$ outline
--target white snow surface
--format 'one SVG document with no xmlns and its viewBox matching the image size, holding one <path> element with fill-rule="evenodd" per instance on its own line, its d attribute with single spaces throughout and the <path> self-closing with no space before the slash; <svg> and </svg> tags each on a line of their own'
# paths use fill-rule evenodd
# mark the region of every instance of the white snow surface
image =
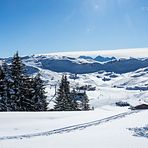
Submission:
<svg viewBox="0 0 148 148">
<path fill-rule="evenodd" d="M 90 101 L 90 106 L 96 108 L 101 107 L 105 105 L 114 105 L 118 101 L 124 101 L 129 103 L 133 106 L 145 103 L 147 104 L 148 102 L 148 90 L 143 91 L 139 89 L 147 88 L 146 89 L 148 88 L 148 70 L 147 68 L 143 68 L 136 71 L 124 74 L 117 74 L 109 72 L 94 73 L 84 74 L 79 74 L 77 75 L 77 79 L 71 79 L 71 74 L 66 72 L 68 79 L 70 82 L 71 89 L 76 88 L 76 86 L 80 86 L 91 85 L 91 87 L 97 88 L 93 91 L 86 91 L 87 94 Z M 47 70 L 40 70 L 43 80 L 47 82 L 46 89 L 49 102 L 49 108 L 53 108 L 54 102 L 53 102 L 55 98 L 54 96 L 55 92 L 55 85 L 57 90 L 57 88 L 63 73 L 58 73 Z M 104 78 L 110 79 L 107 81 L 103 81 Z M 133 89 L 137 87 L 137 85 L 139 90 L 135 90 Z M 115 77 L 111 78 L 113 77 L 111 76 L 117 76 Z"/>
<path fill-rule="evenodd" d="M 101 119 L 115 115 L 121 113 L 129 111 L 127 108 L 113 107 L 109 106 L 105 106 L 102 108 L 94 110 L 96 111 L 76 112 L 60 112 L 26 113 L 0 113 L 0 148 L 7 148 L 11 147 L 18 148 L 31 148 L 50 147 L 59 148 L 63 147 L 68 148 L 76 148 L 74 147 L 89 148 L 91 147 L 96 148 L 100 147 L 103 148 L 134 148 L 148 148 L 148 143 L 147 138 L 143 137 L 135 137 L 133 132 L 129 130 L 129 128 L 142 127 L 147 125 L 147 117 L 148 111 L 142 111 L 127 115 L 121 118 L 114 119 L 110 120 L 106 120 L 105 122 L 82 128 L 74 129 L 71 131 L 66 131 L 49 135 L 43 135 L 31 137 L 27 137 L 27 134 L 43 133 L 47 131 L 54 130 L 73 125 L 81 123 L 85 123 L 96 120 Z M 22 135 L 23 133 L 26 137 L 15 138 L 15 136 Z M 7 139 L 7 136 L 14 136 L 14 139 Z M 6 139 L 1 140 L 4 136 Z"/>
</svg>

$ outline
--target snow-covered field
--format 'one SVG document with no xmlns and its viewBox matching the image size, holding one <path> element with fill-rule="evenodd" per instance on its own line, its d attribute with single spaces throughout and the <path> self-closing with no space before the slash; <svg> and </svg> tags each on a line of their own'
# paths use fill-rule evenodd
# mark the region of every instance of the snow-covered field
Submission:
<svg viewBox="0 0 148 148">
<path fill-rule="evenodd" d="M 128 129 L 131 128 L 147 126 L 147 117 L 148 111 L 144 111 L 136 112 L 131 113 L 127 108 L 113 107 L 109 106 L 105 106 L 101 108 L 94 111 L 78 112 L 58 112 L 36 113 L 0 113 L 0 147 L 3 148 L 15 147 L 16 148 L 30 148 L 51 147 L 58 148 L 62 147 L 71 148 L 79 147 L 84 148 L 96 147 L 107 148 L 105 147 L 114 148 L 119 148 L 117 147 L 126 148 L 147 148 L 148 144 L 146 134 L 139 137 L 134 136 L 134 132 Z M 117 114 L 117 116 L 113 116 Z"/>
</svg>

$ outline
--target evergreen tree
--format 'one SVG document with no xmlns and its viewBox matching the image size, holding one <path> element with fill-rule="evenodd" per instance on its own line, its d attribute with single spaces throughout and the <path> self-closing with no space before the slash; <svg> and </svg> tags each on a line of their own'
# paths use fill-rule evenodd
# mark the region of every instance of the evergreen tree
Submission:
<svg viewBox="0 0 148 148">
<path fill-rule="evenodd" d="M 0 111 L 7 111 L 7 85 L 5 79 L 5 74 L 1 66 L 0 68 Z"/>
<path fill-rule="evenodd" d="M 77 94 L 75 90 L 76 89 L 73 89 L 70 94 L 70 96 L 72 104 L 72 110 L 74 111 L 79 110 L 78 105 L 76 98 Z"/>
<path fill-rule="evenodd" d="M 82 101 L 82 110 L 85 110 L 83 111 L 88 110 L 90 109 L 89 104 L 89 100 L 87 95 L 85 91 L 84 94 Z"/>
<path fill-rule="evenodd" d="M 24 78 L 23 76 L 23 81 L 21 91 L 21 95 L 22 93 L 21 98 L 22 103 L 21 106 L 21 110 L 26 111 L 35 111 L 35 103 L 33 97 L 34 92 L 33 87 L 33 81 L 34 83 L 33 79 L 27 76 L 25 76 Z"/>
<path fill-rule="evenodd" d="M 24 95 L 22 91 L 23 86 L 25 85 L 23 85 L 24 73 L 23 75 L 24 71 L 24 66 L 21 59 L 18 54 L 18 51 L 14 56 L 12 60 L 11 69 L 10 67 L 11 73 L 11 82 L 12 80 L 11 87 L 11 92 L 10 99 L 11 103 L 12 107 L 11 105 L 13 111 L 24 111 L 23 104 Z"/>
<path fill-rule="evenodd" d="M 31 98 L 31 93 L 33 92 L 29 91 L 32 84 L 31 78 L 24 74 L 24 63 L 23 65 L 22 61 L 20 57 L 19 58 L 18 51 L 14 56 L 12 60 L 11 69 L 11 81 L 10 85 L 11 91 L 10 95 L 11 109 L 13 111 L 33 111 L 34 109 L 34 105 L 33 98 Z"/>
<path fill-rule="evenodd" d="M 0 85 L 1 89 L 0 87 L 1 98 L 2 98 L 0 102 L 1 106 L 2 107 L 0 107 L 2 111 L 9 111 L 13 110 L 11 108 L 12 105 L 10 104 L 12 103 L 10 99 L 11 95 L 10 96 L 11 90 L 11 86 L 10 88 L 11 83 L 10 78 L 9 68 L 7 64 L 4 62 L 3 61 L 1 68 L 0 81 Z"/>
<path fill-rule="evenodd" d="M 70 96 L 70 92 L 69 81 L 67 80 L 67 76 L 63 75 L 61 81 L 60 85 L 59 86 L 58 93 L 57 91 L 57 96 L 55 102 L 54 110 L 59 111 L 69 111 L 73 110 L 72 103 Z"/>
<path fill-rule="evenodd" d="M 43 81 L 41 79 L 39 74 L 34 78 L 32 78 L 24 74 L 24 65 L 21 60 L 17 52 L 14 56 L 12 60 L 12 64 L 10 66 L 10 70 L 5 62 L 2 66 L 1 68 L 0 66 L 0 111 L 46 111 L 47 109 L 47 105 L 45 93 L 45 89 Z"/>
<path fill-rule="evenodd" d="M 34 103 L 34 110 L 37 111 L 47 111 L 47 108 L 48 104 L 46 100 L 47 96 L 46 98 L 45 91 L 45 87 L 43 82 L 40 77 L 40 74 L 38 74 L 35 76 L 36 77 L 32 79 L 32 85 L 29 91 L 31 92 L 30 95 L 31 93 L 31 97 Z"/>
</svg>

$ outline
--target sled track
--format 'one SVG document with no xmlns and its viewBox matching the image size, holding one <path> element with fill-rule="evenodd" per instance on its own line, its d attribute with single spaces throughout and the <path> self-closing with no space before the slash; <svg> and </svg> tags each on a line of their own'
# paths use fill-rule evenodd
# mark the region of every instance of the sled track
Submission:
<svg viewBox="0 0 148 148">
<path fill-rule="evenodd" d="M 128 115 L 130 115 L 134 113 L 138 113 L 140 111 L 135 110 L 133 111 L 126 112 L 119 114 L 115 115 L 101 119 L 90 122 L 74 125 L 61 128 L 48 131 L 35 133 L 30 134 L 26 134 L 13 136 L 6 136 L 0 137 L 0 141 L 7 140 L 22 139 L 27 138 L 31 138 L 41 136 L 48 136 L 56 134 L 66 133 L 71 132 L 77 130 L 81 130 L 87 128 L 87 127 L 96 126 L 100 124 L 101 124 L 117 119 L 123 118 Z"/>
</svg>

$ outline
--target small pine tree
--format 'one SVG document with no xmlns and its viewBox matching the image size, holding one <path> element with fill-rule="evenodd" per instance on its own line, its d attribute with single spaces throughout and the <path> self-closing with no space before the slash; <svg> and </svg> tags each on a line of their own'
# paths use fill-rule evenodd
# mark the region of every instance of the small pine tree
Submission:
<svg viewBox="0 0 148 148">
<path fill-rule="evenodd" d="M 32 91 L 33 89 L 33 79 L 29 77 L 25 76 L 27 77 L 23 77 L 23 82 L 21 90 L 22 95 L 21 98 L 22 102 L 21 107 L 23 111 L 35 111 L 35 104 L 33 98 L 34 91 Z"/>
<path fill-rule="evenodd" d="M 70 90 L 69 81 L 67 80 L 67 76 L 63 75 L 61 81 L 61 82 L 59 86 L 58 93 L 57 91 L 57 96 L 55 102 L 54 110 L 59 111 L 69 111 L 73 110 L 72 103 L 70 96 Z"/>
<path fill-rule="evenodd" d="M 37 111 L 47 111 L 47 107 L 48 105 L 47 100 L 46 102 L 47 96 L 45 94 L 45 87 L 43 82 L 40 77 L 40 74 L 37 74 L 33 80 L 32 83 L 32 87 L 30 89 L 32 97 L 32 99 L 34 103 L 34 110 Z"/>
<path fill-rule="evenodd" d="M 77 95 L 75 90 L 72 90 L 70 94 L 70 96 L 72 104 L 72 110 L 75 111 L 79 110 L 77 100 L 76 102 L 76 97 Z"/>
<path fill-rule="evenodd" d="M 90 110 L 89 104 L 89 100 L 87 95 L 85 91 L 82 101 L 82 110 L 86 111 L 84 110 Z"/>
</svg>

